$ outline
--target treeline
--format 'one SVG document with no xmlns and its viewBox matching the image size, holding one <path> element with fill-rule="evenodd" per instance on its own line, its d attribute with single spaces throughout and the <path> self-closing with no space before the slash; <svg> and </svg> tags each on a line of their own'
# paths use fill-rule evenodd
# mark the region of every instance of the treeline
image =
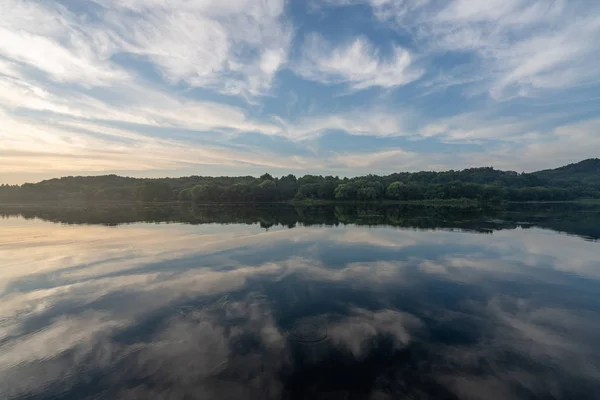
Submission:
<svg viewBox="0 0 600 400">
<path fill-rule="evenodd" d="M 553 170 L 549 170 L 532 173 L 521 173 L 502 171 L 491 168 L 473 168 L 460 171 L 406 173 L 398 173 L 385 176 L 370 175 L 353 178 L 307 175 L 300 177 L 290 175 L 276 178 L 267 173 L 259 177 L 207 177 L 195 176 L 179 178 L 149 179 L 127 178 L 114 175 L 91 177 L 68 177 L 18 186 L 0 185 L 0 202 L 28 202 L 65 200 L 143 202 L 186 201 L 200 203 L 251 203 L 316 200 L 368 202 L 372 201 L 395 200 L 399 201 L 466 200 L 488 203 L 507 201 L 561 201 L 588 198 L 600 198 L 600 160 L 594 159 Z"/>
</svg>

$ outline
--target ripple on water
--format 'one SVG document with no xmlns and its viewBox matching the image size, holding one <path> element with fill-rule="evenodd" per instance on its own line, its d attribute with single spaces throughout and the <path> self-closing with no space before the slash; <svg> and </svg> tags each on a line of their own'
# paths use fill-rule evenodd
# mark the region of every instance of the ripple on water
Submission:
<svg viewBox="0 0 600 400">
<path fill-rule="evenodd" d="M 325 326 L 311 322 L 305 321 L 307 322 L 299 322 L 293 325 L 289 332 L 289 336 L 290 340 L 298 343 L 309 344 L 319 343 L 327 339 L 327 330 Z"/>
</svg>

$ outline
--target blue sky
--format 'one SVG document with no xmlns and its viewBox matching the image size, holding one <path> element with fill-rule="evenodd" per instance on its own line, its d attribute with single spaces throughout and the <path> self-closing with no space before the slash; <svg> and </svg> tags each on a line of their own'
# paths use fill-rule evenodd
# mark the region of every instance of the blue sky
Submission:
<svg viewBox="0 0 600 400">
<path fill-rule="evenodd" d="M 0 0 L 0 182 L 19 183 L 66 175 L 118 174 L 138 176 L 225 175 L 312 173 L 346 176 L 401 171 L 459 169 L 477 165 L 529 172 L 600 155 L 600 2 L 569 0 L 394 0 Z"/>
</svg>

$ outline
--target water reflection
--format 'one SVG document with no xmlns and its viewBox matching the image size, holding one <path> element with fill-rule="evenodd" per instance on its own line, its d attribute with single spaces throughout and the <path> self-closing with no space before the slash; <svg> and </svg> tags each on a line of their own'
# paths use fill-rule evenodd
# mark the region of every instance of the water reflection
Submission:
<svg viewBox="0 0 600 400">
<path fill-rule="evenodd" d="M 443 206 L 366 204 L 352 205 L 332 205 L 296 207 L 284 205 L 223 206 L 155 205 L 150 204 L 77 206 L 67 207 L 58 205 L 36 206 L 18 206 L 0 205 L 0 217 L 7 218 L 17 216 L 27 219 L 37 219 L 70 224 L 98 224 L 113 226 L 138 222 L 174 222 L 192 224 L 257 224 L 266 229 L 276 226 L 288 227 L 317 225 L 334 226 L 350 224 L 374 226 L 390 226 L 426 229 L 457 229 L 483 233 L 504 229 L 526 228 L 535 226 L 577 235 L 592 240 L 600 239 L 600 204 L 534 203 L 530 204 L 510 204 L 501 209 L 463 208 Z"/>
<path fill-rule="evenodd" d="M 87 225 L 67 225 L 15 216 L 0 221 L 0 258 L 3 262 L 0 278 L 0 398 L 18 398 L 329 399 L 480 399 L 533 398 L 546 399 L 596 398 L 600 380 L 600 347 L 596 342 L 600 328 L 598 243 L 581 238 L 593 238 L 588 223 L 582 228 L 575 222 L 597 218 L 593 211 L 566 210 L 563 214 L 541 210 L 522 212 L 449 211 L 353 210 L 356 217 L 333 210 L 336 223 L 326 209 L 295 211 L 294 230 L 281 215 L 289 211 L 254 212 L 254 224 L 161 224 L 135 223 L 115 226 L 89 213 Z M 54 221 L 86 223 L 82 210 L 62 211 L 35 211 L 35 216 Z M 402 226 L 419 220 L 438 229 L 417 229 Z M 550 225 L 568 226 L 573 237 L 550 230 Z M 287 222 L 265 228 L 256 217 Z M 378 225 L 370 220 L 384 215 L 388 225 Z M 218 218 L 216 214 L 201 214 L 204 222 Z M 323 225 L 318 225 L 318 215 L 325 215 Z M 122 222 L 134 222 L 136 215 Z"/>
</svg>

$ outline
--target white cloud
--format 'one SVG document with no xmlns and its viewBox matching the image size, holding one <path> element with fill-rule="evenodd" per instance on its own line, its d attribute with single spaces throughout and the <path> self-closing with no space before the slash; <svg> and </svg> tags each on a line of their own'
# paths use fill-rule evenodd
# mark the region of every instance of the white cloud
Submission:
<svg viewBox="0 0 600 400">
<path fill-rule="evenodd" d="M 0 108 L 53 112 L 59 116 L 66 116 L 81 119 L 123 122 L 162 127 L 175 127 L 187 129 L 206 130 L 221 129 L 237 131 L 257 131 L 268 134 L 276 133 L 281 129 L 275 125 L 250 120 L 243 109 L 225 104 L 207 101 L 195 100 L 158 91 L 149 86 L 133 83 L 124 83 L 114 88 L 106 88 L 104 92 L 113 98 L 107 101 L 78 91 L 63 89 L 26 80 L 0 76 Z"/>
<path fill-rule="evenodd" d="M 209 131 L 278 133 L 281 128 L 276 125 L 254 121 L 240 108 L 218 103 L 193 100 L 166 94 L 134 83 L 122 84 L 117 88 L 107 90 L 115 100 L 108 102 L 77 91 L 67 90 L 58 90 L 54 87 L 0 75 L 0 155 L 3 173 L 30 173 L 38 171 L 55 171 L 62 174 L 71 171 L 94 171 L 175 169 L 191 165 L 242 165 L 247 164 L 289 168 L 302 165 L 304 161 L 298 157 L 280 158 L 274 154 L 245 150 L 234 150 L 214 144 L 210 146 L 167 139 L 160 139 L 149 134 L 140 133 L 141 128 L 117 128 L 106 126 L 105 122 L 130 123 L 154 127 Z M 41 112 L 40 115 L 15 115 L 14 111 Z"/>
<path fill-rule="evenodd" d="M 19 70 L 19 66 L 15 63 L 0 59 L 0 76 L 10 77 L 15 78 L 19 78 L 22 76 Z"/>
<path fill-rule="evenodd" d="M 224 2 L 199 0 L 189 1 L 119 1 L 103 0 L 82 2 L 87 14 L 77 14 L 59 3 L 48 5 L 28 0 L 24 1 L 7 0 L 0 3 L 0 12 L 3 16 L 0 26 L 0 55 L 46 73 L 55 81 L 76 83 L 85 86 L 105 86 L 131 78 L 131 74 L 112 60 L 113 55 L 132 54 L 152 62 L 170 83 L 184 82 L 192 86 L 209 87 L 225 93 L 254 96 L 268 92 L 275 74 L 285 62 L 292 33 L 283 19 L 283 0 L 264 1 L 256 0 L 244 0 Z"/>
<path fill-rule="evenodd" d="M 598 71 L 593 67 L 600 59 L 598 55 L 600 48 L 596 39 L 600 38 L 600 18 L 586 18 L 579 22 L 556 32 L 551 31 L 519 42 L 499 52 L 497 60 L 507 66 L 491 88 L 491 94 L 497 97 L 519 90 L 527 92 L 528 89 L 544 89 L 567 88 L 581 83 L 592 82 L 600 78 Z"/>
<path fill-rule="evenodd" d="M 498 99 L 545 93 L 541 89 L 567 89 L 597 81 L 600 27 L 596 4 L 581 2 L 521 0 L 482 2 L 457 1 L 325 0 L 311 3 L 314 18 L 322 8 L 369 3 L 378 19 L 410 38 L 410 51 L 389 41 L 376 43 L 359 32 L 344 42 L 330 42 L 317 33 L 309 34 L 300 45 L 296 64 L 288 62 L 293 32 L 284 0 L 100 0 L 43 2 L 31 0 L 5 0 L 0 2 L 0 129 L 1 172 L 14 178 L 19 172 L 52 171 L 56 173 L 127 170 L 131 171 L 174 170 L 196 165 L 225 165 L 233 170 L 246 165 L 302 170 L 324 167 L 370 171 L 458 167 L 480 164 L 529 170 L 538 166 L 548 167 L 596 155 L 599 146 L 593 133 L 594 122 L 572 125 L 572 133 L 564 134 L 552 128 L 566 120 L 565 114 L 542 117 L 532 115 L 500 117 L 494 108 L 441 118 L 415 121 L 409 113 L 416 114 L 409 99 L 398 99 L 392 90 L 382 91 L 387 98 L 364 98 L 372 104 L 360 108 L 350 101 L 359 100 L 357 90 L 369 88 L 396 88 L 419 79 L 432 92 L 463 84 L 470 94 L 486 91 Z M 467 143 L 484 146 L 474 153 L 420 155 L 402 148 L 368 149 L 359 153 L 337 153 L 328 159 L 319 160 L 317 154 L 333 154 L 316 148 L 314 139 L 331 130 L 373 137 L 433 138 L 448 146 Z M 307 79 L 348 87 L 354 96 L 331 100 L 330 111 L 314 113 L 319 101 L 290 87 L 295 103 L 288 104 L 286 120 L 273 114 L 261 95 L 274 93 L 278 71 L 286 67 Z M 231 148 L 238 134 L 248 132 L 282 136 L 315 156 L 280 156 L 254 146 L 252 153 L 239 146 Z M 421 68 L 447 54 L 469 57 L 461 66 L 444 65 L 438 79 Z M 157 71 L 165 81 L 153 82 L 146 80 Z M 222 94 L 243 96 L 247 103 Z M 171 130 L 176 130 L 186 141 L 174 137 Z M 583 89 L 577 95 L 587 99 Z"/>
<path fill-rule="evenodd" d="M 394 46 L 392 53 L 386 56 L 364 37 L 359 37 L 349 43 L 339 46 L 334 46 L 318 34 L 308 35 L 305 40 L 302 58 L 295 71 L 304 78 L 326 83 L 348 83 L 353 89 L 363 89 L 371 87 L 382 87 L 386 88 L 404 85 L 420 78 L 423 73 L 421 69 L 415 67 L 413 58 L 409 51 L 399 46 Z"/>
<path fill-rule="evenodd" d="M 538 130 L 543 123 L 550 121 L 557 116 L 547 117 L 525 118 L 513 116 L 498 116 L 488 112 L 472 112 L 457 115 L 434 122 L 426 125 L 420 129 L 420 134 L 425 137 L 439 136 L 444 140 L 450 142 L 465 142 L 481 140 L 485 141 L 490 140 L 524 142 L 540 138 L 541 134 Z"/>
<path fill-rule="evenodd" d="M 543 141 L 530 143 L 514 152 L 514 162 L 521 165 L 527 170 L 551 168 L 558 166 L 580 161 L 581 159 L 592 158 L 597 158 L 599 154 L 600 144 L 600 119 L 589 120 L 562 125 L 552 130 L 552 134 L 545 137 Z"/>
<path fill-rule="evenodd" d="M 471 121 L 472 125 L 462 125 L 462 129 L 455 126 L 451 129 L 444 125 L 434 130 L 439 132 L 442 138 L 448 134 L 445 140 L 463 142 L 467 142 L 471 140 L 484 139 L 481 144 L 483 149 L 475 151 L 463 151 L 452 156 L 441 156 L 439 159 L 444 168 L 466 168 L 474 166 L 491 166 L 501 169 L 531 172 L 543 169 L 553 168 L 591 158 L 597 158 L 600 147 L 600 137 L 597 133 L 600 129 L 600 120 L 596 119 L 559 124 L 542 132 L 536 132 L 535 127 L 541 121 L 521 121 L 507 118 L 503 123 L 503 119 L 490 121 L 487 125 L 484 120 L 478 123 Z M 487 139 L 504 141 L 502 145 L 493 145 L 486 143 Z"/>
<path fill-rule="evenodd" d="M 403 170 L 411 170 L 417 165 L 422 164 L 421 160 L 422 156 L 416 153 L 410 152 L 400 149 L 389 150 L 367 153 L 352 153 L 335 156 L 334 163 L 338 163 L 348 168 L 369 168 L 382 169 L 380 168 Z"/>
<path fill-rule="evenodd" d="M 497 98 L 518 95 L 527 95 L 538 89 L 563 88 L 600 78 L 594 68 L 600 48 L 597 40 L 589 40 L 600 35 L 600 19 L 597 12 L 590 12 L 589 7 L 582 8 L 580 2 L 512 0 L 480 3 L 476 7 L 473 2 L 455 1 L 435 15 L 431 21 L 430 29 L 442 50 L 473 51 L 479 56 L 488 75 L 490 95 Z"/>
<path fill-rule="evenodd" d="M 223 142 L 233 133 L 244 132 L 279 133 L 282 129 L 277 125 L 252 119 L 244 108 L 216 102 L 197 100 L 182 94 L 173 94 L 146 81 L 138 75 L 139 69 L 117 64 L 114 55 L 133 54 L 151 62 L 171 83 L 182 82 L 189 86 L 201 86 L 225 93 L 252 96 L 267 93 L 277 72 L 286 61 L 290 32 L 283 19 L 282 1 L 241 0 L 236 2 L 182 1 L 83 2 L 76 10 L 69 4 L 6 0 L 0 4 L 0 35 L 3 39 L 0 44 L 0 122 L 2 173 L 52 171 L 56 172 L 173 169 L 194 165 L 259 165 L 288 168 L 304 163 L 300 157 L 288 157 L 278 162 L 275 156 L 213 145 L 209 146 L 157 138 L 151 134 L 138 133 L 146 127 L 172 128 L 223 133 Z M 140 129 L 130 127 L 117 129 L 104 124 L 109 123 L 140 125 Z"/>
<path fill-rule="evenodd" d="M 169 81 L 174 83 L 183 81 L 193 86 L 210 87 L 228 94 L 259 95 L 268 91 L 279 68 L 285 63 L 292 36 L 283 15 L 283 0 L 262 1 L 258 0 L 239 0 L 226 2 L 199 0 L 189 1 L 177 0 L 168 2 L 160 1 L 125 1 L 97 0 L 105 8 L 104 23 L 118 35 L 123 44 L 122 51 L 140 56 L 152 61 Z"/>
<path fill-rule="evenodd" d="M 472 167 L 491 166 L 499 169 L 531 172 L 538 170 L 557 167 L 589 158 L 597 158 L 600 147 L 600 120 L 596 119 L 565 123 L 560 121 L 559 115 L 535 117 L 529 120 L 515 117 L 499 117 L 487 114 L 469 113 L 445 119 L 424 126 L 420 131 L 420 135 L 427 137 L 436 137 L 448 146 L 463 144 L 477 145 L 478 148 L 456 152 L 429 152 L 425 154 L 400 148 L 396 148 L 367 151 L 340 153 L 330 158 L 329 165 L 350 169 L 355 173 L 386 173 L 404 171 L 464 169 Z"/>
<path fill-rule="evenodd" d="M 130 74 L 109 61 L 110 56 L 115 50 L 115 44 L 108 33 L 97 30 L 92 26 L 87 26 L 73 14 L 58 4 L 47 5 L 38 2 L 6 0 L 0 3 L 0 14 L 4 16 L 0 21 L 0 55 L 30 68 L 44 72 L 54 81 L 77 83 L 84 86 L 97 86 L 106 85 L 127 79 Z"/>
<path fill-rule="evenodd" d="M 466 76 L 480 76 L 475 85 L 498 100 L 516 96 L 532 95 L 543 89 L 561 89 L 600 80 L 600 74 L 595 66 L 599 60 L 600 48 L 600 30 L 599 3 L 586 1 L 544 0 L 496 0 L 475 2 L 467 0 L 441 1 L 348 0 L 344 1 L 323 1 L 327 5 L 344 6 L 363 3 L 370 4 L 376 17 L 411 35 L 421 57 L 436 56 L 446 54 L 474 54 L 477 61 L 468 61 L 469 71 L 461 71 L 461 75 L 449 80 L 461 84 L 465 82 L 472 83 Z M 441 69 L 447 73 L 451 66 L 442 64 Z"/>
<path fill-rule="evenodd" d="M 131 130 L 119 129 L 88 122 L 58 122 L 51 124 L 13 117 L 0 113 L 3 123 L 0 127 L 0 157 L 3 173 L 12 174 L 54 171 L 61 173 L 92 171 L 96 172 L 121 170 L 136 171 L 163 170 L 172 170 L 193 165 L 227 165 L 232 166 L 255 165 L 271 168 L 303 168 L 316 165 L 315 161 L 310 162 L 300 157 L 283 157 L 263 151 L 252 151 L 245 149 L 233 149 L 216 144 L 206 145 L 191 142 L 189 143 L 147 136 Z"/>
<path fill-rule="evenodd" d="M 312 138 L 319 136 L 328 131 L 336 130 L 355 135 L 363 135 L 387 137 L 408 135 L 403 126 L 404 115 L 400 113 L 392 113 L 385 110 L 373 108 L 361 109 L 348 112 L 306 117 L 290 123 L 281 120 L 283 127 L 282 133 L 294 140 Z"/>
</svg>

